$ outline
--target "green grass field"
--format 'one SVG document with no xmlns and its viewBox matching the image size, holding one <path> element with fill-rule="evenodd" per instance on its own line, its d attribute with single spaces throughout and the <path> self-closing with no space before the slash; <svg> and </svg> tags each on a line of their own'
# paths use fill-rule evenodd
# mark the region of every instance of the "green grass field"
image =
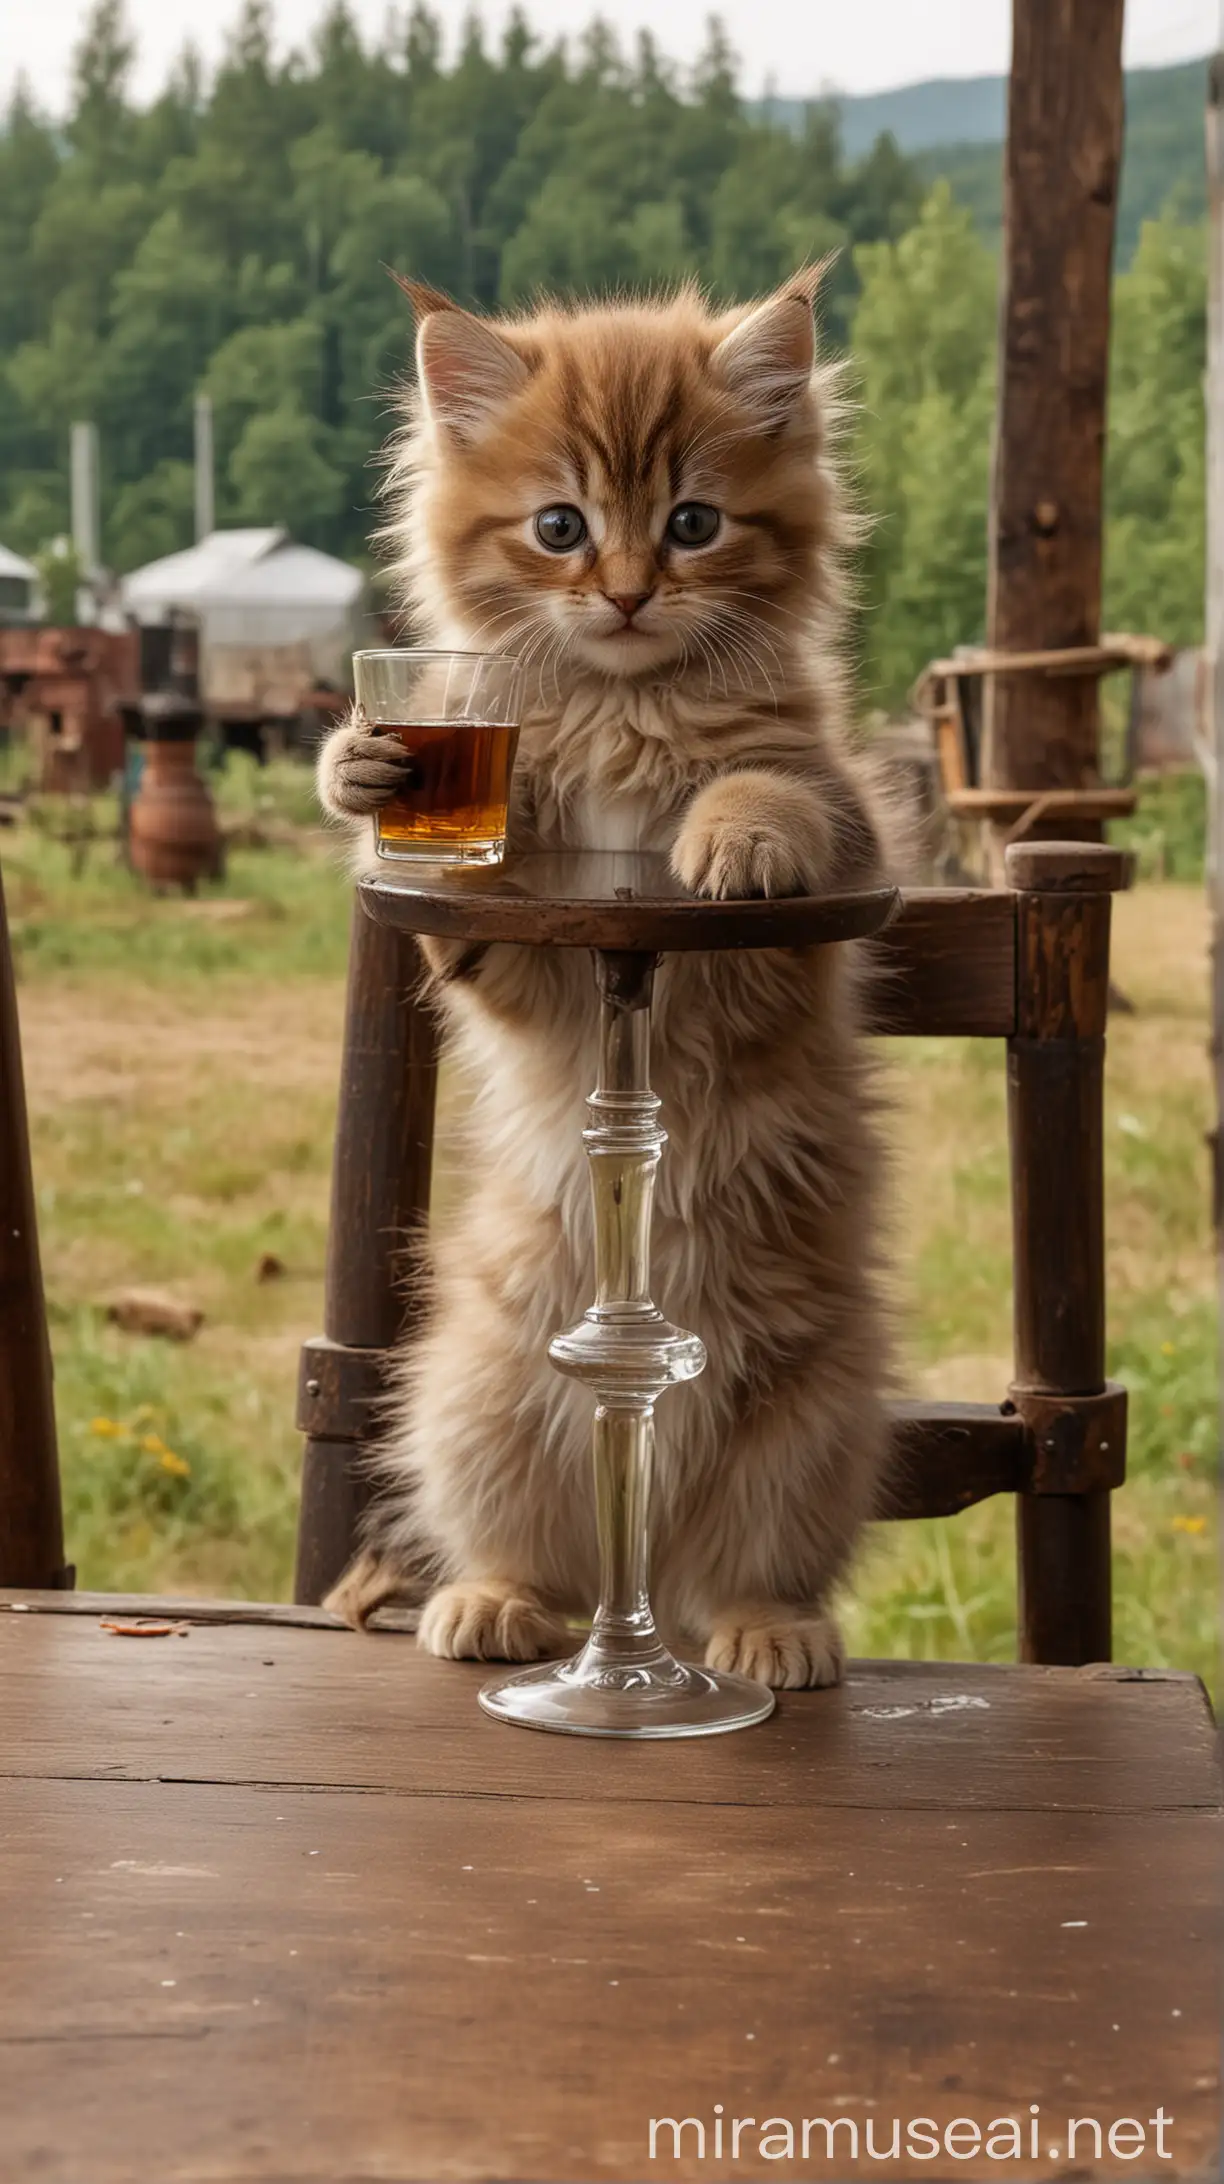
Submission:
<svg viewBox="0 0 1224 2184">
<path fill-rule="evenodd" d="M 345 882 L 327 845 L 304 829 L 293 846 L 233 851 L 226 880 L 190 901 L 151 898 L 97 841 L 76 873 L 72 853 L 45 824 L 6 831 L 0 849 L 16 943 L 45 1275 L 53 1332 L 69 1548 L 84 1587 L 285 1597 L 290 1583 L 299 1446 L 291 1424 L 297 1343 L 320 1326 L 329 1165 L 349 909 Z M 1197 885 L 1147 882 L 1117 904 L 1115 966 L 1138 1012 L 1111 1025 L 1107 1120 L 1111 1370 L 1132 1389 L 1131 1479 L 1115 1501 L 1115 1652 L 1120 1659 L 1195 1669 L 1214 1682 L 1217 1638 L 1216 1310 L 1208 1213 L 1205 907 Z M 1010 1281 L 1002 1054 L 991 1045 L 919 1041 L 889 1048 L 898 1141 L 897 1242 L 911 1385 L 927 1395 L 998 1400 L 1009 1376 Z M 1014 1652 L 1012 1508 L 1000 1500 L 950 1522 L 881 1527 L 866 1547 L 845 1611 L 852 1648 L 863 1653 L 1004 1660 Z M 185 1346 L 124 1334 L 105 1321 L 107 1296 L 125 1282 L 155 1283 L 204 1308 L 204 1329 Z M 308 815 L 306 777 L 287 768 L 259 782 L 248 768 L 228 776 L 223 796 L 231 816 L 249 815 L 260 798 L 280 820 Z M 284 1272 L 261 1283 L 256 1270 L 271 1255 Z"/>
</svg>

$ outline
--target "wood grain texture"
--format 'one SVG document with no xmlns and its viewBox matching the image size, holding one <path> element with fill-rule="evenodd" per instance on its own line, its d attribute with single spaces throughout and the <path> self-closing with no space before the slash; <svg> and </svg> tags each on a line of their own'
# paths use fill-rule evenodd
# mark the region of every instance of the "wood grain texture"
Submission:
<svg viewBox="0 0 1224 2184">
<path fill-rule="evenodd" d="M 1006 890 L 906 890 L 897 919 L 870 947 L 881 974 L 870 1004 L 872 1029 L 891 1035 L 1009 1037 L 1016 1028 L 1016 898 Z"/>
<path fill-rule="evenodd" d="M 1105 1367 L 1103 1117 L 1104 1038 L 1108 1001 L 1110 897 L 1059 893 L 1019 897 L 1019 1027 L 1008 1053 L 1015 1285 L 1015 1383 L 1042 1393 L 1094 1394 L 1103 1388 Z"/>
<path fill-rule="evenodd" d="M 354 905 L 332 1192 L 325 1306 L 325 1332 L 332 1341 L 356 1348 L 384 1348 L 396 1339 L 405 1315 L 405 1250 L 428 1219 L 438 1038 L 436 1019 L 417 997 L 424 969 L 411 941 L 375 924 Z"/>
<path fill-rule="evenodd" d="M 1173 2115 L 1162 2176 L 1211 2174 L 1217 2139 L 1219 1826 L 1205 1706 L 1190 1678 L 1135 1683 L 1050 1671 L 879 1668 L 857 1676 L 846 1694 L 805 1694 L 762 1729 L 701 1745 L 632 1750 L 513 1732 L 476 1715 L 476 1676 L 419 1658 L 410 1642 L 310 1631 L 196 1627 L 188 1639 L 121 1647 L 78 1616 L 0 1617 L 0 1749 L 12 1774 L 0 1783 L 6 1976 L 0 1996 L 0 2096 L 8 2184 L 407 2184 L 698 2177 L 942 2175 L 921 2161 L 848 2160 L 846 2128 L 808 2164 L 767 2161 L 750 2135 L 737 2162 L 649 2156 L 650 2117 L 725 2115 L 846 2118 L 890 2136 L 892 2116 L 989 2121 L 1040 2104 L 1042 2153 L 1025 2177 L 1067 2177 L 1065 2118 Z M 48 1780 L 34 1725 L 58 1719 L 74 1740 L 72 1776 Z M 318 1762 L 339 1736 L 379 1769 L 318 1787 Z M 295 1756 L 299 1786 L 274 1781 L 277 1744 Z M 175 1746 L 191 1726 L 192 1776 L 173 1778 Z M 224 1779 L 236 1760 L 264 1753 L 262 1778 Z M 926 1744 L 930 1798 L 907 1801 Z M 957 2175 L 997 2176 L 1000 2165 L 969 2158 Z M 145 1772 L 115 1778 L 138 1742 Z M 828 1797 L 841 1742 L 844 1792 Z M 948 1704 L 988 1693 L 985 1709 Z"/>
<path fill-rule="evenodd" d="M 593 1796 L 709 1804 L 853 1806 L 879 1800 L 891 1809 L 1031 1808 L 1118 1811 L 1210 1806 L 1216 1795 L 1213 1729 L 1200 1686 L 1192 1678 L 956 1664 L 855 1663 L 843 1690 L 814 1694 L 782 1693 L 774 1720 L 749 1733 L 648 1751 L 509 1731 L 479 1714 L 475 1695 L 488 1672 L 476 1665 L 435 1662 L 401 1635 L 200 1624 L 184 1639 L 124 1643 L 82 1616 L 0 1614 L 0 1776 L 13 1773 L 394 1791 L 399 1794 L 473 1793 L 565 1803 Z"/>
<path fill-rule="evenodd" d="M 1224 842 L 1224 39 L 1209 64 L 1205 137 L 1208 211 L 1207 353 L 1205 378 L 1207 550 L 1206 555 L 1204 735 L 1213 754 L 1213 777 L 1208 791 L 1212 919 L 1211 936 L 1212 1054 L 1216 1113 L 1210 1140 L 1213 1174 L 1213 1213 L 1219 1259 L 1218 1280 L 1224 1296 L 1224 859 L 1218 849 Z"/>
<path fill-rule="evenodd" d="M 1010 844 L 1005 853 L 1004 866 L 1007 883 L 1012 889 L 1048 893 L 1112 893 L 1130 888 L 1137 868 L 1135 854 L 1110 844 L 1047 841 Z"/>
<path fill-rule="evenodd" d="M 1017 1612 L 1020 1659 L 1026 1662 L 1088 1662 L 1108 1660 L 1112 1647 L 1112 1570 L 1111 1499 L 1107 1489 L 1083 1494 L 1020 1497 L 1017 1502 Z"/>
<path fill-rule="evenodd" d="M 1024 819 L 1030 812 L 1047 827 L 1060 820 L 1098 822 L 1132 815 L 1139 800 L 1135 789 L 1013 789 L 969 787 L 947 791 L 947 807 L 955 816 L 1006 824 Z"/>
<path fill-rule="evenodd" d="M 329 1345 L 365 1354 L 389 1348 L 410 1321 L 418 1298 L 410 1250 L 427 1222 L 430 1196 L 438 1040 L 435 1018 L 418 996 L 423 969 L 411 938 L 371 922 L 358 904 L 354 906 L 328 1236 L 325 1295 L 325 1334 Z M 361 1433 L 332 1426 L 309 1435 L 304 1453 L 294 1594 L 301 1601 L 318 1602 L 338 1578 L 349 1558 L 368 1488 L 361 1466 Z M 302 1383 L 327 1374 L 308 1343 L 303 1354 Z M 343 1360 L 333 1356 L 330 1378 L 339 1384 Z"/>
<path fill-rule="evenodd" d="M 307 1605 L 228 1599 L 213 1600 L 174 1595 L 157 1597 L 152 1603 L 153 1612 L 179 1622 L 265 1625 L 338 1630 L 344 1626 L 321 1608 Z M 0 1589 L 0 1615 L 53 1614 L 98 1618 L 124 1614 L 149 1615 L 150 1595 L 79 1590 L 51 1593 L 10 1588 Z"/>
<path fill-rule="evenodd" d="M 1105 1308 L 1103 1094 L 1111 905 L 1110 894 L 1074 892 L 1076 868 L 1062 849 L 1048 863 L 1055 888 L 1017 896 L 1018 1029 L 1007 1050 L 1013 1223 L 1015 1384 L 1018 1389 L 1042 1396 L 1095 1396 L 1105 1385 Z M 1028 1495 L 1018 1503 L 1021 1658 L 1068 1664 L 1109 1658 L 1111 1647 L 1111 1568 L 1109 1495 L 1100 1491 L 1082 1496 Z M 1110 850 L 1096 848 L 1084 858 L 1082 870 L 1112 871 Z M 1040 852 L 1013 859 L 1012 871 L 1039 878 Z"/>
<path fill-rule="evenodd" d="M 1001 359 L 991 512 L 987 644 L 1004 652 L 1096 645 L 1100 635 L 1102 491 L 1110 321 L 1110 280 L 1123 121 L 1121 48 L 1123 0 L 1014 0 L 1005 179 Z M 989 786 L 1074 789 L 1098 784 L 1098 685 L 1092 677 L 997 675 L 986 684 L 986 781 Z"/>
<path fill-rule="evenodd" d="M 13 969 L 2 880 L 0 875 L 0 1583 L 50 1587 L 71 1581 L 65 1570 L 51 1362 L 43 1293 Z"/>
<path fill-rule="evenodd" d="M 1015 1029 L 1015 898 L 1003 890 L 907 890 L 891 922 L 871 940 L 871 957 L 880 969 L 871 1010 L 872 1028 L 891 1035 L 1007 1036 Z M 724 936 L 706 945 L 745 945 L 727 938 L 735 929 L 726 914 L 742 908 L 757 916 L 760 937 L 752 945 L 782 944 L 766 937 L 782 930 L 765 919 L 814 916 L 801 902 L 703 906 L 682 898 L 692 910 L 708 909 L 724 921 L 711 930 Z M 594 860 L 599 867 L 620 868 L 634 884 L 670 885 L 662 859 L 606 857 Z M 382 894 L 372 905 L 374 916 L 394 916 L 397 925 L 413 923 L 416 896 L 405 893 L 393 907 Z M 663 949 L 680 945 L 673 935 L 657 944 Z M 606 911 L 599 911 L 599 929 L 607 932 Z M 829 916 L 829 898 L 820 898 L 821 913 Z M 604 885 L 615 875 L 601 872 L 595 875 Z"/>
<path fill-rule="evenodd" d="M 880 888 L 817 896 L 790 896 L 718 902 L 692 896 L 671 873 L 666 858 L 656 853 L 588 852 L 522 854 L 491 871 L 392 873 L 361 883 L 358 896 L 373 921 L 399 931 L 473 940 L 639 952 L 737 950 L 843 942 L 879 931 L 893 917 L 900 901 L 896 889 Z"/>
<path fill-rule="evenodd" d="M 1032 1469 L 1032 1439 L 1019 1415 L 1007 1415 L 997 1406 L 957 1403 L 912 1402 L 891 1406 L 896 1428 L 893 1458 L 881 1486 L 876 1514 L 891 1522 L 919 1517 L 951 1516 L 994 1494 L 1019 1492 L 1027 1483 Z"/>
</svg>

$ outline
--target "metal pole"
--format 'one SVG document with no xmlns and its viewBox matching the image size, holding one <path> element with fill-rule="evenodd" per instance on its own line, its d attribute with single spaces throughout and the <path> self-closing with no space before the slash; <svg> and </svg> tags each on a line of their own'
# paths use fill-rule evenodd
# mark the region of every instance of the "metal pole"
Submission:
<svg viewBox="0 0 1224 2184">
<path fill-rule="evenodd" d="M 72 539 L 78 561 L 81 581 L 77 594 L 77 617 L 92 622 L 96 614 L 95 584 L 100 574 L 99 469 L 98 427 L 90 421 L 75 421 L 71 427 L 70 476 Z"/>
<path fill-rule="evenodd" d="M 212 397 L 202 392 L 196 395 L 194 410 L 194 461 L 195 535 L 197 543 L 210 535 L 215 528 L 215 473 Z"/>
</svg>

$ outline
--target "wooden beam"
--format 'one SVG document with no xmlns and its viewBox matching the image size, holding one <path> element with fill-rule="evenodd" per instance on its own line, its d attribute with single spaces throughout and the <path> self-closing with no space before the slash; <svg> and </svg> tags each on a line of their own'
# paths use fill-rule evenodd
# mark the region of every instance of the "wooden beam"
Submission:
<svg viewBox="0 0 1224 2184">
<path fill-rule="evenodd" d="M 421 1277 L 411 1251 L 428 1221 L 438 1045 L 437 1017 L 419 996 L 423 967 L 412 937 L 371 922 L 358 902 L 354 905 L 327 1253 L 323 1336 L 303 1345 L 298 1421 L 307 1434 L 303 1465 L 295 1585 L 295 1602 L 315 1605 L 341 1576 L 355 1545 L 358 1522 L 369 1496 L 364 1447 L 372 1425 L 367 1399 L 374 1391 L 376 1356 L 398 1340 L 421 1301 Z M 330 1432 L 320 1430 L 328 1397 L 344 1398 L 333 1406 Z"/>
<path fill-rule="evenodd" d="M 1208 346 L 1206 384 L 1207 485 L 1207 556 L 1205 624 L 1206 710 L 1203 742 L 1214 758 L 1210 784 L 1209 863 L 1212 921 L 1212 1047 L 1216 1094 L 1216 1127 L 1213 1135 L 1215 1220 L 1220 1252 L 1221 1293 L 1224 1297 L 1224 50 L 1220 50 L 1209 63 L 1206 122 L 1208 210 Z"/>
<path fill-rule="evenodd" d="M 0 875 L 0 1586 L 57 1588 L 71 1581 L 65 1570 L 50 1353 L 40 1267 L 16 1001 L 2 880 Z"/>
<path fill-rule="evenodd" d="M 1005 890 L 915 890 L 906 892 L 898 917 L 869 947 L 880 974 L 870 991 L 869 1026 L 872 1031 L 893 1036 L 1009 1037 L 1016 1029 L 1016 896 Z"/>
<path fill-rule="evenodd" d="M 999 389 L 990 522 L 988 644 L 1007 651 L 1096 646 L 1100 638 L 1102 498 L 1113 240 L 1123 127 L 1122 0 L 1014 0 L 1005 183 Z M 1083 788 L 1098 781 L 1098 686 L 1091 677 L 995 677 L 986 684 L 985 784 L 994 787 Z M 1086 821 L 1077 831 L 1099 835 L 1099 822 Z"/>
</svg>

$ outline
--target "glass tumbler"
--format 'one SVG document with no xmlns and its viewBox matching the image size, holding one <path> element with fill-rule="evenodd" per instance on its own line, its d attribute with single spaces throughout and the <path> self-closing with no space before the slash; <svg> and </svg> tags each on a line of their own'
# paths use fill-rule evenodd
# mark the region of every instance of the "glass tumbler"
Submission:
<svg viewBox="0 0 1224 2184">
<path fill-rule="evenodd" d="M 382 859 L 433 865 L 497 865 L 504 858 L 510 788 L 521 715 L 521 677 L 517 661 L 500 654 L 400 648 L 360 651 L 353 656 L 358 721 L 377 731 L 395 735 L 413 763 L 402 790 L 375 813 L 376 850 Z"/>
</svg>

